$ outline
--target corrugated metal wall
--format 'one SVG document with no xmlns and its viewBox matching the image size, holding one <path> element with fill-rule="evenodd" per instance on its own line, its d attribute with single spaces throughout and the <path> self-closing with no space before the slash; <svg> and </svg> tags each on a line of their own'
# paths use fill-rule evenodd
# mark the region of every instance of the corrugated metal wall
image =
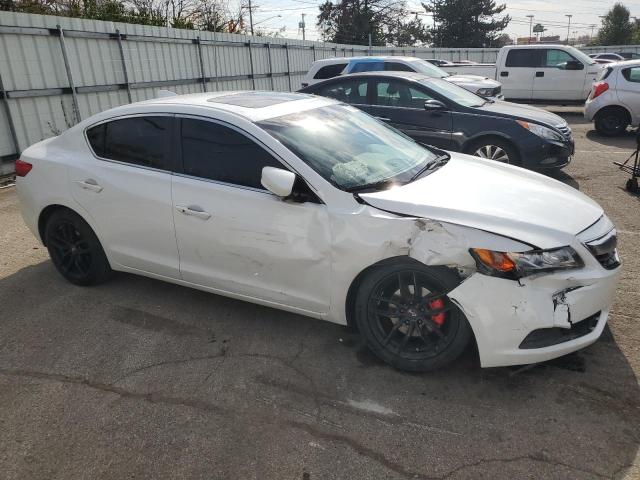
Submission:
<svg viewBox="0 0 640 480">
<path fill-rule="evenodd" d="M 337 56 L 367 55 L 365 46 L 340 45 L 280 38 L 254 37 L 59 17 L 0 12 L 0 175 L 13 169 L 12 164 L 18 153 L 30 145 L 64 130 L 78 121 L 96 113 L 125 103 L 153 98 L 161 87 L 181 93 L 223 90 L 256 89 L 285 91 L 299 89 L 302 78 L 314 60 Z M 498 49 L 452 49 L 376 47 L 373 53 L 459 60 L 467 59 L 482 62 L 495 62 Z"/>
</svg>

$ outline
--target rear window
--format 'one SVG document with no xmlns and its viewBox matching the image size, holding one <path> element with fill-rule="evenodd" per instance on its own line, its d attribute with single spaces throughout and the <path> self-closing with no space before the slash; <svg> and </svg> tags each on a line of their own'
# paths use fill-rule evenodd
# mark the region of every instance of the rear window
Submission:
<svg viewBox="0 0 640 480">
<path fill-rule="evenodd" d="M 539 66 L 539 54 L 540 50 L 534 49 L 516 49 L 508 51 L 505 67 L 527 67 L 534 68 Z"/>
<path fill-rule="evenodd" d="M 613 69 L 610 67 L 606 67 L 608 68 L 601 69 L 596 78 L 596 81 L 600 81 L 605 79 L 609 76 Z M 623 74 L 624 76 L 624 71 Z"/>
<path fill-rule="evenodd" d="M 340 63 L 338 64 L 333 64 L 325 66 L 320 68 L 316 74 L 315 73 L 314 79 L 327 79 L 335 77 L 339 75 L 342 71 L 346 67 L 347 63 Z"/>
<path fill-rule="evenodd" d="M 169 170 L 168 160 L 166 155 L 167 149 L 165 143 L 168 138 L 171 118 L 163 116 L 142 116 L 115 120 L 98 125 L 87 130 L 87 138 L 95 154 L 102 158 L 119 161 L 131 164 Z"/>
</svg>

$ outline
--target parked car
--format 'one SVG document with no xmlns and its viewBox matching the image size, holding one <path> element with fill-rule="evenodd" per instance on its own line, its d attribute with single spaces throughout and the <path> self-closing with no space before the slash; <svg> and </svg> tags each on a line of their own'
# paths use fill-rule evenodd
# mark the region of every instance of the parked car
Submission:
<svg viewBox="0 0 640 480">
<path fill-rule="evenodd" d="M 475 74 L 499 80 L 502 84 L 502 93 L 507 100 L 531 103 L 538 102 L 550 102 L 564 104 L 582 104 L 588 96 L 591 86 L 602 66 L 596 63 L 593 59 L 574 47 L 563 45 L 511 45 L 500 48 L 495 65 L 450 65 L 444 69 L 453 75 L 458 74 Z"/>
<path fill-rule="evenodd" d="M 48 249 L 53 263 L 64 278 L 77 285 L 94 285 L 109 278 L 113 270 L 129 272 L 342 324 L 354 322 L 374 353 L 396 367 L 414 371 L 441 367 L 459 356 L 473 335 L 484 367 L 539 362 L 574 351 L 597 341 L 606 323 L 619 274 L 615 229 L 598 204 L 573 188 L 546 177 L 506 165 L 424 147 L 355 108 L 329 99 L 289 93 L 220 92 L 176 96 L 122 106 L 90 117 L 57 136 L 28 147 L 15 165 L 20 206 L 26 224 Z"/>
<path fill-rule="evenodd" d="M 635 52 L 618 52 L 618 55 L 622 57 L 623 57 L 624 60 L 640 59 L 640 54 L 639 54 Z"/>
<path fill-rule="evenodd" d="M 621 55 L 614 53 L 596 53 L 592 54 L 589 54 L 589 57 L 597 61 L 600 60 L 609 60 L 614 62 L 626 60 L 624 59 L 626 58 Z"/>
<path fill-rule="evenodd" d="M 631 60 L 613 64 L 603 69 L 593 86 L 585 105 L 585 118 L 589 121 L 593 121 L 596 129 L 602 136 L 614 136 L 622 134 L 629 125 L 636 126 L 640 125 L 640 60 Z"/>
<path fill-rule="evenodd" d="M 335 78 L 304 88 L 299 91 L 337 99 L 361 109 L 405 133 L 417 141 L 448 150 L 458 151 L 532 169 L 558 169 L 568 164 L 574 148 L 571 129 L 561 117 L 541 109 L 512 103 L 488 101 L 447 81 L 409 72 L 372 72 L 364 74 L 354 74 Z"/>
<path fill-rule="evenodd" d="M 309 86 L 326 79 L 333 78 L 340 75 L 376 71 L 405 71 L 421 73 L 426 76 L 445 79 L 481 96 L 494 99 L 502 99 L 501 84 L 488 78 L 475 75 L 451 75 L 432 63 L 418 58 L 411 57 L 387 56 L 385 57 L 355 57 L 347 58 L 343 57 L 320 60 L 314 62 L 302 82 L 302 87 Z"/>
</svg>

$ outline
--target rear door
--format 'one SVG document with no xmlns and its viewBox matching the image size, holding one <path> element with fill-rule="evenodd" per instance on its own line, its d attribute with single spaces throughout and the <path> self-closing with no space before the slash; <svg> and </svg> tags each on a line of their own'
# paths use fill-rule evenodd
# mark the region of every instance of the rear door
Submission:
<svg viewBox="0 0 640 480">
<path fill-rule="evenodd" d="M 370 104 L 363 109 L 368 113 L 400 130 L 417 141 L 446 149 L 452 148 L 452 117 L 451 112 L 444 110 L 426 111 L 424 105 L 426 100 L 437 99 L 428 90 L 399 78 L 382 77 L 371 80 Z"/>
<path fill-rule="evenodd" d="M 504 65 L 498 65 L 497 80 L 502 83 L 502 92 L 507 100 L 531 100 L 534 83 L 535 70 L 540 63 L 539 61 L 540 49 L 510 49 L 507 53 Z"/>
<path fill-rule="evenodd" d="M 94 157 L 70 165 L 69 172 L 70 186 L 74 199 L 89 213 L 99 230 L 99 236 L 104 248 L 109 251 L 111 260 L 123 266 L 172 278 L 179 278 L 177 248 L 173 220 L 173 209 L 171 201 L 171 178 L 175 157 L 170 139 L 173 131 L 173 115 L 146 115 L 122 117 L 87 128 L 86 135 Z"/>
<path fill-rule="evenodd" d="M 583 92 L 585 80 L 585 65 L 574 57 L 569 53 L 559 49 L 549 48 L 540 50 L 540 66 L 535 69 L 535 73 L 533 87 L 533 99 L 538 100 L 563 100 L 574 101 L 585 100 L 587 95 Z M 577 62 L 582 68 L 578 70 L 567 70 L 567 62 Z"/>
</svg>

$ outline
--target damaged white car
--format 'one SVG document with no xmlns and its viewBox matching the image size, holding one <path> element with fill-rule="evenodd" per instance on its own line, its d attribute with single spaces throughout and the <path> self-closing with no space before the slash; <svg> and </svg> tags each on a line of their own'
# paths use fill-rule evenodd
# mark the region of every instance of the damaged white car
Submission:
<svg viewBox="0 0 640 480">
<path fill-rule="evenodd" d="M 16 166 L 18 192 L 25 222 L 47 247 L 54 265 L 72 284 L 91 285 L 106 280 L 114 270 L 135 273 L 358 328 L 374 353 L 397 368 L 420 371 L 438 368 L 452 361 L 475 339 L 483 367 L 539 362 L 571 352 L 596 342 L 606 324 L 620 270 L 614 226 L 595 202 L 576 190 L 536 173 L 483 159 L 426 148 L 357 109 L 326 98 L 287 93 L 225 92 L 168 97 L 119 107 L 87 119 L 57 137 L 43 141 L 25 150 Z"/>
</svg>

